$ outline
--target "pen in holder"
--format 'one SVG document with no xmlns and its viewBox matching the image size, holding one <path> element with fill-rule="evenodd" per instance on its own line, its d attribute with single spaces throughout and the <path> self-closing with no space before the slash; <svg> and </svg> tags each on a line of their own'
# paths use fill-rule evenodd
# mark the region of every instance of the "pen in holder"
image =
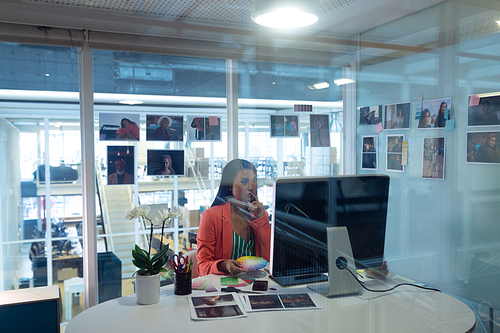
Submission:
<svg viewBox="0 0 500 333">
<path fill-rule="evenodd" d="M 175 272 L 174 277 L 174 293 L 177 295 L 186 295 L 191 294 L 192 290 L 191 270 L 187 272 L 183 273 L 177 272 Z"/>
</svg>

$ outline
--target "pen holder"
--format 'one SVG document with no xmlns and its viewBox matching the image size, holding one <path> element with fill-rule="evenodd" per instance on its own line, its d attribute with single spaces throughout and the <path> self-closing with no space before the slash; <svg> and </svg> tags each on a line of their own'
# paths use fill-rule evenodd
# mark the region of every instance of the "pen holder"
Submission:
<svg viewBox="0 0 500 333">
<path fill-rule="evenodd" d="M 192 289 L 191 271 L 190 271 L 186 273 L 175 273 L 174 278 L 174 293 L 177 295 L 186 295 L 191 294 L 192 290 Z"/>
</svg>

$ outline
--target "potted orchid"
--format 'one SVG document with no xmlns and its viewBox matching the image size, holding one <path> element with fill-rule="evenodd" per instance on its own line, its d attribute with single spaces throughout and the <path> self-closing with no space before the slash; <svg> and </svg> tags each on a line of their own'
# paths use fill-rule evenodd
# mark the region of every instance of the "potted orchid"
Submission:
<svg viewBox="0 0 500 333">
<path fill-rule="evenodd" d="M 152 256 L 151 253 L 151 247 L 153 236 L 154 223 L 147 215 L 150 211 L 150 207 L 146 205 L 140 205 L 132 208 L 126 212 L 126 217 L 130 220 L 138 218 L 142 218 L 144 222 L 148 221 L 150 224 L 150 239 L 148 251 L 142 249 L 136 244 L 132 251 L 133 263 L 138 269 L 135 273 L 135 286 L 137 299 L 137 303 L 142 304 L 152 304 L 159 302 L 160 280 L 160 272 L 166 271 L 165 266 L 168 259 L 168 254 L 169 244 L 164 246 L 162 241 L 158 252 Z M 160 217 L 155 219 L 156 224 L 162 226 L 161 239 L 163 239 L 165 225 L 169 223 L 173 218 L 177 218 L 181 216 L 180 212 L 175 208 L 171 210 L 165 209 L 160 213 Z"/>
</svg>

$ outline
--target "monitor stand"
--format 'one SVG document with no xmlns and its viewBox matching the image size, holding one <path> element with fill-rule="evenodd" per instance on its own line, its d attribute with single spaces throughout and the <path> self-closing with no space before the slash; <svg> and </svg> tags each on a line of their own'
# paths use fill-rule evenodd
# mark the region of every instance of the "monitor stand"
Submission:
<svg viewBox="0 0 500 333">
<path fill-rule="evenodd" d="M 347 270 L 345 266 L 356 276 L 356 269 L 351 246 L 347 229 L 344 225 L 341 227 L 331 227 L 327 228 L 328 251 L 328 263 L 329 271 L 328 275 L 329 281 L 324 283 L 309 285 L 306 287 L 326 297 L 358 294 L 360 291 L 360 286 L 358 282 Z"/>
</svg>

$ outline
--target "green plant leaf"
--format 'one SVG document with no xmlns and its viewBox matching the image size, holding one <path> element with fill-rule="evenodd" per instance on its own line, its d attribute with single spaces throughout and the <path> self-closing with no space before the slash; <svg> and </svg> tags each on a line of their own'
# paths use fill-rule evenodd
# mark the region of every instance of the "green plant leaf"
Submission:
<svg viewBox="0 0 500 333">
<path fill-rule="evenodd" d="M 162 248 L 159 252 L 155 254 L 151 260 L 153 261 L 157 260 L 162 257 L 166 255 L 169 248 L 169 246 L 168 244 Z"/>
<path fill-rule="evenodd" d="M 147 265 L 149 264 L 149 261 L 147 257 L 141 252 L 136 252 L 134 249 L 132 252 L 133 259 L 134 259 L 139 263 Z"/>
</svg>

